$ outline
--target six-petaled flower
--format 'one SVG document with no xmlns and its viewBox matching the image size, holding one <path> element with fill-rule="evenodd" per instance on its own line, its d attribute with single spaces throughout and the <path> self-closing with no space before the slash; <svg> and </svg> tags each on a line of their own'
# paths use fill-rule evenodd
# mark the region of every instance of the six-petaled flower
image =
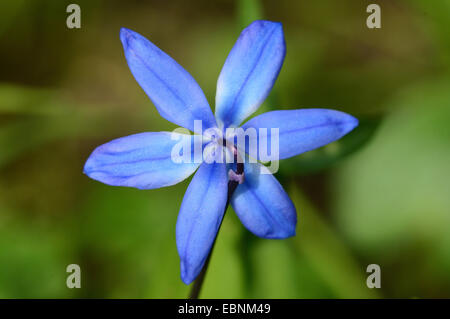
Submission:
<svg viewBox="0 0 450 319">
<path fill-rule="evenodd" d="M 222 68 L 217 84 L 215 117 L 202 91 L 191 75 L 165 53 L 144 37 L 128 29 L 121 29 L 120 36 L 129 68 L 137 81 L 150 98 L 162 117 L 197 134 L 191 135 L 180 134 L 176 137 L 194 146 L 202 131 L 195 131 L 194 120 L 200 120 L 204 129 L 217 128 L 222 132 L 228 127 L 238 127 L 247 118 L 258 109 L 272 88 L 282 66 L 286 51 L 282 24 L 268 21 L 256 21 L 243 30 Z M 196 161 L 177 163 L 172 160 L 171 152 L 177 141 L 170 132 L 147 132 L 117 139 L 96 148 L 85 164 L 84 171 L 89 177 L 109 185 L 134 187 L 141 189 L 152 189 L 176 184 L 196 172 L 187 189 L 182 202 L 176 227 L 177 247 L 181 262 L 181 277 L 184 283 L 190 284 L 201 271 L 215 238 L 222 219 L 227 200 L 227 187 L 228 181 L 227 164 L 219 161 Z M 297 219 L 295 207 L 284 189 L 263 164 L 244 162 L 244 177 L 231 198 L 231 205 L 246 228 L 259 237 L 280 239 L 295 235 Z M 251 119 L 241 127 L 260 129 L 279 128 L 279 158 L 284 159 L 309 151 L 339 139 L 358 125 L 357 119 L 343 112 L 326 109 L 299 109 L 267 112 Z M 218 149 L 222 144 L 210 138 L 202 141 L 202 149 Z"/>
</svg>

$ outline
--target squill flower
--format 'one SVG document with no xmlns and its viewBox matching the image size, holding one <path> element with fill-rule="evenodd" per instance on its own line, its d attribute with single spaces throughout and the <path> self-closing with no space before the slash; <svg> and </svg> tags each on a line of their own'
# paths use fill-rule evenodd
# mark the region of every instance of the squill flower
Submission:
<svg viewBox="0 0 450 319">
<path fill-rule="evenodd" d="M 178 141 L 173 136 L 190 143 L 194 148 L 195 140 L 204 132 L 194 126 L 194 120 L 200 120 L 204 129 L 217 128 L 221 131 L 231 127 L 237 127 L 258 108 L 268 95 L 280 71 L 285 55 L 285 42 L 281 23 L 267 21 L 256 21 L 243 30 L 225 62 L 217 83 L 215 117 L 201 89 L 190 74 L 165 53 L 144 37 L 128 29 L 122 28 L 120 35 L 128 65 L 134 77 L 156 107 L 161 117 L 198 134 L 192 135 L 164 132 L 146 132 L 116 139 L 95 149 L 85 164 L 84 171 L 89 177 L 109 185 L 151 189 L 173 185 L 185 179 L 197 170 L 188 187 L 182 202 L 176 226 L 177 247 L 181 262 L 181 277 L 184 283 L 190 284 L 201 271 L 217 234 L 227 202 L 228 181 L 227 164 L 219 161 L 199 163 L 195 161 L 177 163 L 172 160 L 172 149 Z M 246 162 L 244 166 L 244 175 L 231 198 L 231 205 L 245 227 L 258 237 L 279 239 L 294 236 L 297 219 L 295 207 L 281 185 L 263 164 Z M 266 129 L 279 128 L 279 159 L 285 159 L 314 149 L 339 139 L 358 125 L 357 119 L 342 112 L 325 109 L 302 109 L 269 112 L 255 117 L 244 124 L 242 128 Z M 218 147 L 218 140 L 210 138 L 201 146 L 205 149 Z"/>
</svg>

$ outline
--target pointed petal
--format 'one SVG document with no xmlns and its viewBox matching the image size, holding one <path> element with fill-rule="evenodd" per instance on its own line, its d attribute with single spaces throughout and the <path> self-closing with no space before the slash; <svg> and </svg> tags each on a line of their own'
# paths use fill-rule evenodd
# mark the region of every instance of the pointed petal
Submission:
<svg viewBox="0 0 450 319">
<path fill-rule="evenodd" d="M 281 68 L 285 55 L 285 46 L 283 30 L 281 23 L 260 20 L 254 22 L 244 29 L 231 51 L 223 67 L 217 83 L 216 102 L 216 109 L 215 113 L 218 120 L 226 127 L 234 127 L 239 125 L 243 120 L 256 111 L 269 94 Z"/>
<path fill-rule="evenodd" d="M 95 149 L 86 162 L 83 172 L 92 178 L 108 185 L 134 187 L 140 189 L 153 189 L 173 185 L 183 180 L 192 174 L 200 164 L 202 157 L 194 159 L 194 143 L 202 143 L 199 135 L 189 135 L 167 132 L 147 132 L 119 138 L 102 145 Z M 176 154 L 185 154 L 188 158 L 183 162 L 174 160 L 172 152 L 176 150 L 180 152 Z"/>
<path fill-rule="evenodd" d="M 125 55 L 130 69 L 136 80 L 153 102 L 161 116 L 174 123 L 194 131 L 194 120 L 202 120 L 203 129 L 216 126 L 216 122 L 208 103 L 200 87 L 188 72 L 169 56 L 144 37 L 133 31 L 125 28 L 121 28 L 120 36 L 124 49 Z"/>
<path fill-rule="evenodd" d="M 245 163 L 244 172 L 244 183 L 239 185 L 233 195 L 231 202 L 233 208 L 243 224 L 246 228 L 259 237 L 279 239 L 294 236 L 297 219 L 295 207 L 289 197 L 275 177 L 270 173 L 266 167 L 260 164 Z"/>
<path fill-rule="evenodd" d="M 271 149 L 272 138 L 271 129 L 278 129 L 279 143 L 279 159 L 285 159 L 320 147 L 339 139 L 354 129 L 358 124 L 358 120 L 354 117 L 346 113 L 334 110 L 326 109 L 300 109 L 298 110 L 285 110 L 268 112 L 255 117 L 247 122 L 241 127 L 245 130 L 252 128 L 256 129 L 256 140 L 253 145 L 265 142 L 261 137 L 261 129 L 267 128 L 267 138 L 266 142 L 268 153 L 272 152 Z M 264 160 L 261 157 L 259 146 L 258 151 L 258 158 Z"/>
<path fill-rule="evenodd" d="M 176 235 L 177 247 L 181 262 L 181 278 L 185 284 L 190 284 L 197 276 L 200 272 L 205 262 L 215 238 L 222 219 L 227 198 L 227 184 L 226 165 L 222 163 L 202 163 L 199 169 L 194 176 L 184 196 L 177 222 L 176 229 Z"/>
</svg>

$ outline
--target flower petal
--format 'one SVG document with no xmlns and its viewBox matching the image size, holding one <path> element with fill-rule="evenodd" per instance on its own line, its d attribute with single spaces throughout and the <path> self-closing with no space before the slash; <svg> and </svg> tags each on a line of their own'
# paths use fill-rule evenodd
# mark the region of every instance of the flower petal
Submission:
<svg viewBox="0 0 450 319">
<path fill-rule="evenodd" d="M 133 31 L 125 28 L 121 28 L 120 36 L 124 49 L 125 55 L 130 69 L 136 80 L 153 102 L 161 116 L 174 123 L 194 131 L 194 120 L 201 120 L 204 129 L 217 126 L 215 120 L 208 103 L 200 87 L 188 72 L 169 56 L 144 37 Z"/>
<path fill-rule="evenodd" d="M 185 179 L 195 171 L 201 162 L 201 155 L 194 160 L 194 143 L 201 143 L 201 137 L 197 135 L 189 135 L 166 132 L 147 132 L 119 138 L 102 145 L 95 149 L 86 162 L 83 172 L 91 178 L 109 185 L 134 187 L 140 189 L 153 189 L 173 185 Z M 184 154 L 189 159 L 181 163 L 174 160 L 173 150 L 179 150 L 179 154 Z M 182 149 L 182 145 L 187 146 Z"/>
<path fill-rule="evenodd" d="M 231 51 L 223 67 L 217 83 L 216 102 L 216 108 L 215 113 L 218 120 L 226 127 L 238 126 L 241 122 L 255 111 L 260 106 L 267 96 L 271 89 L 277 77 L 282 65 L 285 55 L 285 45 L 283 31 L 281 23 L 260 20 L 254 22 L 244 29 Z"/>
<path fill-rule="evenodd" d="M 209 164 L 203 162 L 194 176 L 184 196 L 177 222 L 176 229 L 176 235 L 177 247 L 181 262 L 181 278 L 185 284 L 190 284 L 197 276 L 200 272 L 206 260 L 215 238 L 223 216 L 227 198 L 227 184 L 226 165 L 222 163 L 214 163 Z"/>
<path fill-rule="evenodd" d="M 297 221 L 296 210 L 291 200 L 278 181 L 269 171 L 266 167 L 260 164 L 245 163 L 244 172 L 244 183 L 240 184 L 233 195 L 231 201 L 232 206 L 239 218 L 246 228 L 259 237 L 280 239 L 295 235 L 295 229 Z"/>
<path fill-rule="evenodd" d="M 256 129 L 256 140 L 253 145 L 266 142 L 267 148 L 267 153 L 271 153 L 272 136 L 271 131 L 272 128 L 279 129 L 278 133 L 279 139 L 279 159 L 285 159 L 320 147 L 339 139 L 354 129 L 358 124 L 358 120 L 354 117 L 346 113 L 334 110 L 326 109 L 301 109 L 297 110 L 284 110 L 268 112 L 255 117 L 247 122 L 242 127 L 244 131 L 250 128 Z M 261 137 L 261 128 L 267 128 L 267 139 L 265 142 Z M 262 159 L 260 154 L 261 148 L 258 144 L 258 159 Z"/>
</svg>

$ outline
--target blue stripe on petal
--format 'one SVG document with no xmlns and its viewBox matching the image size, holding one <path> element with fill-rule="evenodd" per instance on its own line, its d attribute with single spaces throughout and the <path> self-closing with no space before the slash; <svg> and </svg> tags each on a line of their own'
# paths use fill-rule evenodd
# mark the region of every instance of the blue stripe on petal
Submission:
<svg viewBox="0 0 450 319">
<path fill-rule="evenodd" d="M 227 198 L 227 182 L 226 165 L 223 163 L 203 163 L 194 176 L 184 196 L 177 221 L 176 230 L 176 235 L 177 247 L 181 262 L 181 278 L 185 284 L 190 284 L 197 276 L 200 272 L 205 262 L 215 238 L 222 219 Z"/>
<path fill-rule="evenodd" d="M 202 158 L 198 159 L 198 163 L 194 163 L 193 159 L 194 151 L 194 143 L 202 143 L 199 135 L 188 135 L 166 132 L 147 132 L 119 138 L 102 145 L 95 149 L 86 162 L 84 168 L 84 173 L 91 178 L 106 184 L 116 186 L 123 186 L 132 187 L 140 189 L 153 189 L 173 185 L 189 177 L 197 168 L 200 164 Z M 186 145 L 185 149 L 185 154 L 191 153 L 191 159 L 181 163 L 173 160 L 172 155 L 172 151 L 177 144 L 181 146 L 182 144 Z M 180 151 L 176 154 L 182 154 L 184 151 L 180 146 Z"/>
<path fill-rule="evenodd" d="M 285 110 L 268 112 L 253 118 L 241 127 L 245 130 L 252 128 L 256 129 L 258 143 L 261 143 L 260 132 L 260 128 L 267 128 L 267 144 L 268 154 L 271 150 L 271 128 L 279 128 L 279 159 L 285 159 L 320 147 L 339 139 L 354 129 L 358 124 L 358 120 L 354 117 L 346 113 L 334 110 L 326 109 L 300 109 L 298 110 Z M 260 148 L 258 144 L 258 155 Z"/>
<path fill-rule="evenodd" d="M 285 55 L 285 44 L 283 31 L 281 23 L 260 20 L 254 22 L 244 29 L 231 51 L 223 67 L 217 83 L 216 102 L 216 109 L 215 113 L 218 120 L 226 127 L 238 126 L 241 122 L 255 111 L 265 99 L 271 90 L 281 68 Z"/>
<path fill-rule="evenodd" d="M 126 58 L 130 69 L 136 80 L 153 102 L 161 116 L 174 123 L 194 131 L 194 120 L 202 120 L 203 129 L 216 126 L 215 120 L 208 103 L 200 87 L 188 72 L 169 56 L 144 37 L 137 33 L 123 27 L 120 32 L 120 37 L 123 45 Z"/>
<path fill-rule="evenodd" d="M 281 185 L 265 166 L 259 164 L 245 163 L 244 172 L 244 183 L 238 186 L 231 200 L 232 206 L 238 216 L 245 227 L 257 236 L 265 238 L 278 239 L 294 236 L 297 219 L 295 208 L 291 200 Z"/>
</svg>

